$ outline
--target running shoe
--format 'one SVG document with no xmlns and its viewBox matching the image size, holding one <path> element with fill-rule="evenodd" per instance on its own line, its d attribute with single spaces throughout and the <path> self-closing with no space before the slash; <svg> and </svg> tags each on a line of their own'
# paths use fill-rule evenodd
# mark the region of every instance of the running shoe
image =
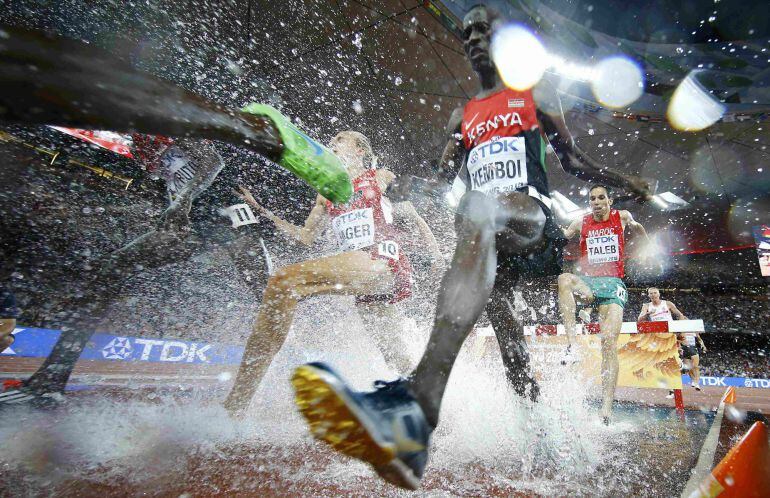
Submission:
<svg viewBox="0 0 770 498">
<path fill-rule="evenodd" d="M 669 392 L 667 396 L 665 397 L 668 399 L 673 399 L 674 397 L 674 392 L 673 390 L 669 390 Z"/>
<path fill-rule="evenodd" d="M 591 316 L 589 312 L 585 309 L 581 309 L 578 313 L 579 318 L 586 324 L 591 322 Z"/>
<path fill-rule="evenodd" d="M 691 387 L 692 387 L 697 391 L 701 391 L 701 389 L 698 384 L 692 383 L 691 382 Z"/>
<path fill-rule="evenodd" d="M 433 430 L 427 422 L 421 408 L 408 389 L 404 379 L 389 382 L 377 381 L 373 392 L 356 392 L 350 389 L 342 378 L 324 363 L 308 363 L 296 369 L 291 380 L 295 390 L 295 403 L 307 421 L 314 437 L 329 444 L 336 450 L 344 454 L 369 463 L 382 478 L 391 483 L 406 489 L 414 490 L 418 488 L 427 462 L 430 436 Z"/>
</svg>

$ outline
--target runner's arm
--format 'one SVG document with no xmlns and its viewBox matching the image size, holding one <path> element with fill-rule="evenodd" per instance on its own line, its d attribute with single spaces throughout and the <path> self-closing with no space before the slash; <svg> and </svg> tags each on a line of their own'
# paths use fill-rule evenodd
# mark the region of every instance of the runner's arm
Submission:
<svg viewBox="0 0 770 498">
<path fill-rule="evenodd" d="M 395 213 L 404 219 L 409 220 L 415 223 L 422 237 L 422 239 L 427 245 L 434 258 L 434 265 L 443 265 L 443 257 L 440 251 L 439 246 L 429 226 L 419 214 L 416 210 L 413 204 L 409 201 L 405 201 L 395 204 L 394 209 Z"/>
<path fill-rule="evenodd" d="M 707 349 L 699 333 L 696 333 L 696 337 L 698 340 L 701 346 L 702 352 L 705 353 L 707 352 Z"/>
<path fill-rule="evenodd" d="M 649 304 L 645 303 L 642 308 L 639 315 L 637 322 L 646 321 L 649 314 L 648 305 Z"/>
<path fill-rule="evenodd" d="M 647 244 L 652 244 L 647 233 L 642 224 L 635 220 L 629 211 L 625 210 L 621 210 L 620 213 L 622 223 L 624 228 L 628 228 L 631 233 L 635 236 L 640 236 L 644 238 Z"/>
<path fill-rule="evenodd" d="M 669 310 L 674 317 L 679 320 L 687 320 L 687 319 L 679 309 L 670 301 L 666 301 Z"/>
<path fill-rule="evenodd" d="M 443 178 L 451 184 L 463 164 L 465 150 L 462 143 L 461 132 L 461 126 L 463 114 L 463 107 L 458 107 L 452 113 L 446 128 L 447 142 L 442 153 L 439 164 L 439 177 Z"/>
<path fill-rule="evenodd" d="M 0 318 L 0 337 L 7 335 L 13 332 L 16 326 L 16 318 Z"/>
<path fill-rule="evenodd" d="M 247 189 L 241 186 L 238 194 L 241 199 L 256 209 L 264 216 L 273 222 L 282 232 L 305 245 L 309 246 L 314 242 L 321 230 L 327 217 L 326 214 L 326 204 L 324 198 L 320 195 L 316 197 L 316 202 L 303 226 L 297 226 L 280 218 L 269 210 L 258 203 Z"/>
<path fill-rule="evenodd" d="M 634 194 L 642 200 L 648 200 L 651 196 L 651 188 L 648 182 L 638 176 L 624 175 L 619 172 L 604 166 L 586 154 L 575 142 L 566 124 L 564 113 L 557 91 L 550 82 L 544 81 L 536 87 L 536 98 L 538 107 L 537 116 L 547 138 L 557 155 L 564 171 L 588 182 L 595 182 L 599 181 L 615 187 L 621 188 Z M 548 114 L 540 109 L 548 109 Z"/>
<path fill-rule="evenodd" d="M 376 172 L 376 179 L 379 185 L 382 192 L 386 192 L 396 176 L 393 172 L 387 169 L 378 169 Z"/>
<path fill-rule="evenodd" d="M 580 234 L 582 227 L 582 219 L 579 219 L 572 221 L 568 228 L 562 230 L 564 235 L 567 239 L 571 239 Z"/>
</svg>

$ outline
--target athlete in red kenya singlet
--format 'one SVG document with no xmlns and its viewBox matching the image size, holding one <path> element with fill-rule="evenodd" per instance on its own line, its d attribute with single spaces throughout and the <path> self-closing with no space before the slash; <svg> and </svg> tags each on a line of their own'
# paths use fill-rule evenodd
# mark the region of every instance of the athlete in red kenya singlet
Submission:
<svg viewBox="0 0 770 498">
<path fill-rule="evenodd" d="M 464 170 L 459 176 L 466 189 L 480 191 L 486 194 L 495 195 L 521 190 L 538 199 L 547 207 L 551 206 L 545 168 L 545 143 L 539 128 L 536 106 L 531 90 L 521 91 L 504 88 L 499 91 L 483 98 L 473 98 L 464 106 L 461 130 L 463 144 L 468 153 Z"/>
</svg>

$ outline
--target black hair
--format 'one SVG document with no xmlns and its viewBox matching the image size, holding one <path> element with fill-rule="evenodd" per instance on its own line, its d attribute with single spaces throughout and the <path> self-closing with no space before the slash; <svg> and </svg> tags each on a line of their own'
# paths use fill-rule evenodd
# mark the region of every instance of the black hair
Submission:
<svg viewBox="0 0 770 498">
<path fill-rule="evenodd" d="M 589 194 L 591 193 L 590 192 L 597 188 L 601 188 L 605 189 L 608 198 L 612 198 L 613 197 L 611 188 L 605 184 L 601 183 L 594 183 L 590 185 L 589 190 Z"/>
<path fill-rule="evenodd" d="M 483 7 L 487 12 L 489 16 L 489 21 L 492 25 L 495 21 L 499 21 L 504 20 L 500 12 L 495 8 L 491 6 L 484 3 L 476 3 L 467 10 L 465 14 L 466 15 L 473 10 L 477 8 Z"/>
</svg>

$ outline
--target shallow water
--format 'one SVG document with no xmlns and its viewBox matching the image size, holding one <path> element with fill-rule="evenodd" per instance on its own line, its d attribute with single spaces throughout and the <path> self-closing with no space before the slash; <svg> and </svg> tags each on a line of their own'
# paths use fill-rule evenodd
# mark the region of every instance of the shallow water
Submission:
<svg viewBox="0 0 770 498">
<path fill-rule="evenodd" d="M 389 370 L 352 310 L 352 299 L 334 297 L 311 300 L 301 305 L 291 335 L 270 368 L 245 419 L 234 422 L 218 404 L 228 385 L 225 381 L 219 389 L 181 388 L 93 391 L 74 396 L 56 412 L 22 412 L 0 420 L 0 436 L 5 448 L 1 455 L 4 489 L 36 496 L 54 488 L 65 494 L 124 493 L 133 490 L 158 495 L 188 492 L 207 495 L 225 492 L 312 495 L 322 492 L 389 495 L 401 493 L 378 480 L 366 465 L 336 455 L 311 439 L 293 405 L 288 377 L 292 368 L 305 361 L 322 360 L 333 364 L 356 389 L 365 389 Z M 505 383 L 498 350 L 488 347 L 481 357 L 472 337 L 462 352 L 450 380 L 422 492 L 426 496 L 524 493 L 545 496 L 613 496 L 636 493 L 675 496 L 677 487 L 683 487 L 712 416 L 694 412 L 683 424 L 671 410 L 618 405 L 613 424 L 607 428 L 600 423 L 596 407 L 586 396 L 593 388 L 554 370 L 542 383 L 542 399 L 536 404 L 517 398 Z M 407 330 L 415 359 L 427 337 L 427 329 L 409 320 Z"/>
</svg>

